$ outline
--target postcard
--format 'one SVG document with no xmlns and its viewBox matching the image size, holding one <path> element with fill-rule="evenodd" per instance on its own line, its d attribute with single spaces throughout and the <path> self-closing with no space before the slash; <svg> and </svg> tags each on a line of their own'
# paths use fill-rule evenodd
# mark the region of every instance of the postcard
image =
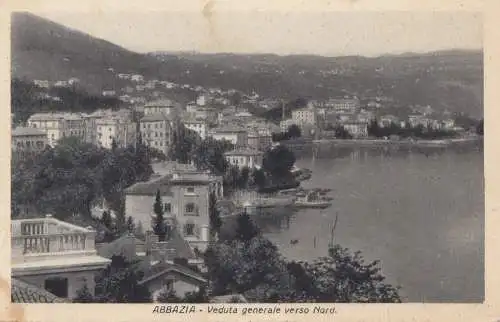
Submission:
<svg viewBox="0 0 500 322">
<path fill-rule="evenodd" d="M 1 321 L 118 320 L 293 321 L 324 320 L 499 321 L 496 226 L 498 179 L 495 133 L 499 47 L 495 35 L 494 3 L 449 1 L 420 4 L 360 1 L 248 3 L 233 1 L 124 3 L 47 1 L 14 5 L 5 12 L 5 36 L 4 96 L 11 113 L 3 118 L 5 133 L 5 186 L 2 204 L 10 205 L 10 217 L 3 216 L 2 254 L 6 257 L 1 279 L 6 311 Z"/>
</svg>

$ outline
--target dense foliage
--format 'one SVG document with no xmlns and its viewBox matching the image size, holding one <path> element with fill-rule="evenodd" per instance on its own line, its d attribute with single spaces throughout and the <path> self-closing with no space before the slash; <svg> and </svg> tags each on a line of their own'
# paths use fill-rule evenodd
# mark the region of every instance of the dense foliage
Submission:
<svg viewBox="0 0 500 322">
<path fill-rule="evenodd" d="M 77 292 L 77 296 L 73 301 L 76 303 L 87 303 L 91 302 L 104 303 L 146 303 L 151 302 L 151 295 L 147 287 L 138 283 L 142 277 L 141 273 L 137 271 L 133 264 L 128 262 L 121 256 L 113 256 L 109 265 L 101 274 L 97 276 L 96 281 L 95 296 L 91 295 L 86 284 L 82 289 Z"/>
<path fill-rule="evenodd" d="M 385 283 L 385 277 L 381 274 L 378 261 L 366 263 L 359 252 L 351 253 L 346 249 L 336 245 L 331 247 L 328 256 L 319 258 L 312 263 L 294 262 L 289 262 L 281 256 L 275 245 L 261 235 L 258 229 L 246 215 L 242 215 L 238 220 L 238 228 L 234 238 L 223 240 L 209 247 L 205 254 L 205 260 L 210 281 L 211 294 L 218 295 L 237 293 L 243 293 L 250 300 L 254 302 L 359 302 L 363 303 L 376 302 L 400 302 L 398 288 Z"/>
<path fill-rule="evenodd" d="M 272 133 L 272 142 L 276 142 L 293 139 L 300 138 L 302 134 L 301 130 L 299 126 L 295 124 L 291 124 L 288 128 L 286 132 L 274 133 Z"/>
<path fill-rule="evenodd" d="M 11 185 L 12 189 L 11 200 L 13 217 L 19 215 L 18 206 L 29 205 L 39 213 L 53 213 L 57 218 L 64 219 L 74 214 L 90 215 L 91 207 L 104 199 L 108 200 L 113 210 L 123 215 L 123 190 L 135 182 L 148 179 L 152 172 L 147 149 L 143 146 L 107 150 L 90 144 L 84 143 L 74 138 L 67 138 L 60 141 L 58 145 L 53 148 L 49 147 L 40 154 L 21 160 L 14 161 L 11 168 L 12 178 Z"/>
<path fill-rule="evenodd" d="M 159 237 L 159 241 L 165 241 L 167 233 L 167 227 L 165 223 L 163 205 L 161 195 L 159 189 L 156 193 L 155 201 L 153 206 L 154 214 L 155 212 L 155 217 L 153 223 L 153 232 Z"/>
<path fill-rule="evenodd" d="M 380 127 L 377 120 L 373 120 L 368 127 L 368 134 L 375 137 L 388 137 L 392 135 L 396 135 L 405 138 L 411 137 L 415 138 L 428 139 L 433 139 L 450 138 L 456 135 L 455 131 L 439 129 L 434 129 L 430 127 L 425 127 L 421 125 L 413 127 L 408 126 L 406 127 L 402 127 L 398 124 L 392 123 L 387 127 Z"/>
<path fill-rule="evenodd" d="M 14 117 L 14 124 L 18 124 L 26 121 L 31 114 L 39 112 L 55 112 L 59 111 L 70 112 L 85 112 L 90 113 L 100 108 L 119 108 L 123 103 L 115 98 L 97 96 L 89 94 L 83 90 L 76 87 L 71 87 L 67 88 L 61 87 L 53 87 L 49 89 L 40 88 L 30 82 L 14 78 L 11 82 L 11 106 Z"/>
</svg>

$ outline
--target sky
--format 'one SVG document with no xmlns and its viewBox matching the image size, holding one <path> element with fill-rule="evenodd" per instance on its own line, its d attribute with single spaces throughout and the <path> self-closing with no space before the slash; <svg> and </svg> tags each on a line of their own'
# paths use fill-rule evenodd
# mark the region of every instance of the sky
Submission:
<svg viewBox="0 0 500 322">
<path fill-rule="evenodd" d="M 311 54 L 330 56 L 355 55 L 372 56 L 410 52 L 426 52 L 445 49 L 481 49 L 483 40 L 482 14 L 469 11 L 361 11 L 289 13 L 264 11 L 244 12 L 222 12 L 212 11 L 208 13 L 190 11 L 182 12 L 116 12 L 73 13 L 50 11 L 36 14 L 56 22 L 106 40 L 136 52 L 170 51 L 225 52 L 244 53 Z"/>
</svg>

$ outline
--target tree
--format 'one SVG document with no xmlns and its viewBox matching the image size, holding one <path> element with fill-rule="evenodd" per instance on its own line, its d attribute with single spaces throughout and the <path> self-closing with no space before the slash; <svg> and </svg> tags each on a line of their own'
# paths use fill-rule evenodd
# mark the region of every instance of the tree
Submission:
<svg viewBox="0 0 500 322">
<path fill-rule="evenodd" d="M 266 151 L 263 157 L 263 163 L 262 168 L 273 176 L 278 177 L 285 177 L 289 175 L 291 170 L 294 165 L 296 160 L 293 152 L 289 150 L 285 145 L 279 145 Z"/>
<path fill-rule="evenodd" d="M 235 239 L 241 241 L 246 242 L 257 236 L 259 233 L 259 229 L 255 225 L 248 214 L 246 212 L 241 214 L 240 214 L 237 219 L 237 225 L 235 233 Z"/>
<path fill-rule="evenodd" d="M 266 179 L 264 171 L 261 169 L 254 169 L 252 173 L 253 181 L 257 187 L 262 188 L 264 187 L 266 183 Z"/>
<path fill-rule="evenodd" d="M 111 231 L 113 229 L 112 224 L 112 218 L 109 212 L 110 211 L 104 211 L 101 218 L 101 222 L 107 229 Z"/>
<path fill-rule="evenodd" d="M 127 262 L 123 256 L 113 256 L 109 265 L 96 279 L 96 288 L 95 301 L 105 303 L 146 303 L 151 302 L 151 294 L 146 286 L 138 283 L 142 278 L 142 273 L 137 271 L 135 267 L 130 263 Z"/>
<path fill-rule="evenodd" d="M 351 139 L 352 137 L 352 135 L 342 126 L 337 126 L 335 130 L 335 135 L 337 138 L 344 139 Z"/>
<path fill-rule="evenodd" d="M 476 132 L 477 134 L 482 136 L 483 134 L 484 136 L 484 119 L 481 119 L 478 124 L 476 128 Z"/>
<path fill-rule="evenodd" d="M 113 137 L 111 147 L 112 151 L 115 151 L 116 150 L 118 146 L 116 141 Z"/>
<path fill-rule="evenodd" d="M 278 285 L 278 279 L 282 272 L 281 259 L 276 247 L 269 241 L 261 236 L 257 236 L 245 242 L 238 240 L 233 240 L 221 242 L 209 247 L 205 255 L 205 261 L 208 271 L 208 275 L 210 282 L 211 294 L 216 295 L 223 295 L 233 293 L 241 293 L 254 288 L 261 284 L 265 284 Z"/>
<path fill-rule="evenodd" d="M 287 131 L 288 137 L 293 138 L 297 138 L 301 137 L 301 131 L 300 127 L 295 124 L 293 124 L 289 126 Z"/>
<path fill-rule="evenodd" d="M 161 292 L 160 293 L 156 299 L 157 302 L 162 303 L 183 303 L 182 297 L 181 299 L 172 288 L 168 290 L 165 290 Z"/>
<path fill-rule="evenodd" d="M 89 289 L 87 285 L 87 283 L 85 283 L 83 287 L 81 289 L 77 290 L 76 296 L 73 300 L 74 303 L 89 303 L 96 302 L 96 300 L 92 294 L 91 294 Z"/>
<path fill-rule="evenodd" d="M 220 232 L 220 229 L 222 225 L 222 221 L 220 217 L 219 212 L 217 208 L 217 200 L 215 192 L 211 192 L 209 196 L 209 213 L 210 227 L 210 231 L 213 236 L 217 236 Z"/>
<path fill-rule="evenodd" d="M 157 190 L 154 206 L 154 212 L 156 216 L 155 217 L 153 224 L 153 230 L 155 234 L 159 236 L 159 241 L 164 241 L 166 237 L 166 228 L 164 220 L 164 216 L 163 205 L 160 193 L 160 190 Z"/>
<path fill-rule="evenodd" d="M 368 133 L 368 135 L 375 137 L 380 137 L 380 127 L 379 127 L 377 119 L 373 119 L 369 124 L 367 129 Z"/>
<path fill-rule="evenodd" d="M 239 185 L 239 188 L 243 189 L 247 188 L 249 182 L 250 170 L 248 167 L 243 167 L 240 171 L 239 182 L 238 187 Z"/>
<path fill-rule="evenodd" d="M 126 226 L 129 233 L 134 233 L 135 231 L 135 226 L 133 218 L 130 215 L 127 219 L 127 221 Z"/>
<path fill-rule="evenodd" d="M 335 245 L 329 249 L 329 256 L 320 258 L 316 260 L 311 264 L 304 264 L 305 270 L 313 282 L 313 287 L 312 294 L 318 302 L 363 303 L 370 303 L 374 302 L 387 303 L 399 303 L 401 300 L 398 292 L 399 288 L 384 283 L 385 278 L 380 272 L 379 261 L 365 262 L 360 252 L 350 253 L 348 249 Z"/>
</svg>

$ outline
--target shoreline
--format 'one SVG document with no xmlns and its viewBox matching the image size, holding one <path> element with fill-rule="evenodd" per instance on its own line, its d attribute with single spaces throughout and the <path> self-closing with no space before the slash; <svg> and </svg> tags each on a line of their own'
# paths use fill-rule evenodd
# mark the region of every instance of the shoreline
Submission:
<svg viewBox="0 0 500 322">
<path fill-rule="evenodd" d="M 380 146 L 385 147 L 389 146 L 402 147 L 444 147 L 461 146 L 473 144 L 479 144 L 483 143 L 483 137 L 472 137 L 468 138 L 443 139 L 435 140 L 416 140 L 412 141 L 408 140 L 393 140 L 371 139 L 329 139 L 311 140 L 289 141 L 281 141 L 282 144 L 292 147 L 297 146 L 306 146 L 329 145 L 343 146 L 362 147 L 375 147 Z"/>
</svg>

